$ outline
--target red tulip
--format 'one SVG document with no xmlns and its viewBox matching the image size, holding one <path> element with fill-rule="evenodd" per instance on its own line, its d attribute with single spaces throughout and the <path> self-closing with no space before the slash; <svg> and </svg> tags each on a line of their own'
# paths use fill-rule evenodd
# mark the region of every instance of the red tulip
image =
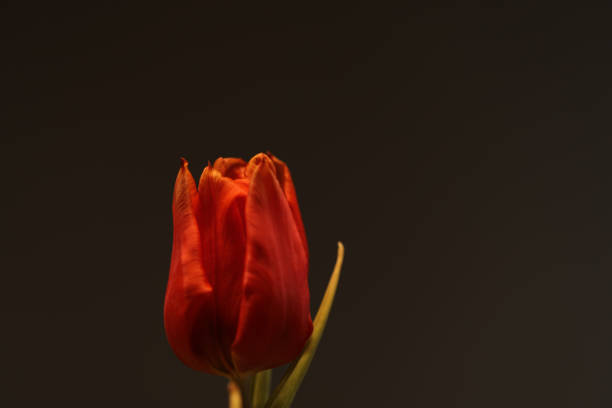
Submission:
<svg viewBox="0 0 612 408">
<path fill-rule="evenodd" d="M 174 231 L 172 256 L 164 310 L 164 321 L 167 338 L 176 355 L 188 366 L 197 370 L 230 377 L 236 377 L 288 363 L 299 355 L 312 331 L 308 283 L 308 252 L 306 238 L 291 176 L 286 164 L 270 154 L 258 154 L 247 163 L 237 158 L 220 158 L 203 170 L 198 189 L 184 159 L 176 180 L 173 204 Z"/>
</svg>

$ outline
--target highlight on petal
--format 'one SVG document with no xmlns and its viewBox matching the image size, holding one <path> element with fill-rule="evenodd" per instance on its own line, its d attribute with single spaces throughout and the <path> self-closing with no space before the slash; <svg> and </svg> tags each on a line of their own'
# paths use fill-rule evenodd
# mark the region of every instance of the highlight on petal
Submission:
<svg viewBox="0 0 612 408">
<path fill-rule="evenodd" d="M 308 270 L 307 253 L 304 247 L 303 239 L 285 194 L 276 176 L 276 166 L 266 154 L 260 154 L 251 159 L 245 171 L 250 183 L 245 211 L 247 239 L 246 244 L 246 260 L 244 280 L 244 292 L 240 310 L 238 329 L 232 348 L 233 359 L 240 372 L 258 371 L 287 363 L 292 360 L 300 353 L 312 331 L 312 321 L 310 315 L 310 303 L 307 276 Z"/>
</svg>

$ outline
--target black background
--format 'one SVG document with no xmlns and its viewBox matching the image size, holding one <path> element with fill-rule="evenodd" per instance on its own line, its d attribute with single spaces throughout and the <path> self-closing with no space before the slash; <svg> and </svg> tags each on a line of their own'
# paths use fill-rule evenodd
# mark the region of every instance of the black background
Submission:
<svg viewBox="0 0 612 408">
<path fill-rule="evenodd" d="M 0 304 L 1 398 L 11 406 L 124 407 L 226 407 L 225 380 L 189 370 L 174 357 L 163 332 L 162 308 L 171 248 L 171 194 L 181 155 L 187 157 L 197 178 L 208 160 L 221 156 L 248 157 L 269 149 L 291 166 L 310 245 L 312 306 L 315 311 L 335 260 L 336 240 L 344 241 L 347 252 L 344 271 L 330 320 L 317 355 L 296 399 L 295 407 L 612 407 L 612 260 L 611 133 L 611 9 L 522 8 L 471 2 L 439 7 L 414 3 L 401 8 L 365 4 L 313 6 L 215 4 L 174 6 L 46 2 L 4 9 L 3 76 L 8 111 L 3 122 L 5 239 Z"/>
</svg>

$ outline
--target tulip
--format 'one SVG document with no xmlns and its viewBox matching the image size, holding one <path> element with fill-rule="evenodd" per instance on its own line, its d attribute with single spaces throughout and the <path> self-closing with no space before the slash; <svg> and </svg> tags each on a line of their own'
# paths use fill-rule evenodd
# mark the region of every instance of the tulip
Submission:
<svg viewBox="0 0 612 408">
<path fill-rule="evenodd" d="M 174 227 L 172 255 L 164 308 L 164 323 L 168 342 L 179 359 L 193 369 L 235 379 L 287 363 L 297 358 L 312 333 L 308 281 L 308 251 L 305 233 L 290 172 L 286 164 L 272 155 L 260 153 L 247 162 L 237 158 L 220 158 L 204 169 L 197 187 L 184 158 L 176 180 L 173 202 L 173 217 Z"/>
</svg>

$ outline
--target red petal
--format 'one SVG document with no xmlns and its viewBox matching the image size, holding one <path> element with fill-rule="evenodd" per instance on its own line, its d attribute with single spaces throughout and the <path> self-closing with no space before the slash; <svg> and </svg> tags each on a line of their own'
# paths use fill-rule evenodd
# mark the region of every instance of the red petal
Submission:
<svg viewBox="0 0 612 408">
<path fill-rule="evenodd" d="M 204 269 L 203 264 L 200 231 L 197 220 L 200 204 L 193 178 L 187 167 L 185 159 L 176 179 L 173 203 L 173 218 L 174 224 L 173 245 L 169 278 L 166 293 L 164 311 L 164 321 L 167 338 L 171 347 L 175 353 L 185 364 L 194 369 L 220 375 L 223 365 L 219 358 L 218 348 L 215 344 L 215 327 L 210 323 L 214 321 L 214 300 L 211 286 Z"/>
<path fill-rule="evenodd" d="M 308 246 L 304 227 L 297 199 L 297 197 L 293 182 L 288 168 L 285 163 L 273 155 L 269 154 L 270 157 L 275 165 L 277 178 L 284 192 L 292 212 L 297 228 L 300 233 L 306 254 L 308 255 Z"/>
<path fill-rule="evenodd" d="M 200 222 L 203 253 L 203 264 L 211 280 L 217 313 L 216 317 L 217 339 L 230 368 L 234 369 L 231 354 L 231 346 L 234 340 L 236 333 L 243 289 L 243 281 L 246 247 L 246 230 L 244 218 L 245 206 L 248 188 L 246 180 L 233 180 L 224 176 L 213 167 L 208 166 L 202 174 L 199 187 L 200 200 L 202 207 L 202 216 Z"/>
<path fill-rule="evenodd" d="M 275 174 L 275 168 L 272 162 L 266 155 L 260 154 L 252 159 L 247 169 L 250 180 L 249 194 L 246 202 L 247 238 L 247 251 L 244 281 L 244 297 L 241 305 L 238 331 L 232 349 L 233 359 L 240 372 L 258 371 L 287 363 L 297 357 L 312 331 L 307 273 L 307 255 L 304 249 L 302 238 L 289 204 Z"/>
<path fill-rule="evenodd" d="M 233 179 L 242 178 L 244 177 L 245 168 L 246 164 L 245 161 L 239 158 L 225 158 L 219 157 L 214 164 L 214 169 L 220 172 L 222 176 L 228 177 Z"/>
</svg>

